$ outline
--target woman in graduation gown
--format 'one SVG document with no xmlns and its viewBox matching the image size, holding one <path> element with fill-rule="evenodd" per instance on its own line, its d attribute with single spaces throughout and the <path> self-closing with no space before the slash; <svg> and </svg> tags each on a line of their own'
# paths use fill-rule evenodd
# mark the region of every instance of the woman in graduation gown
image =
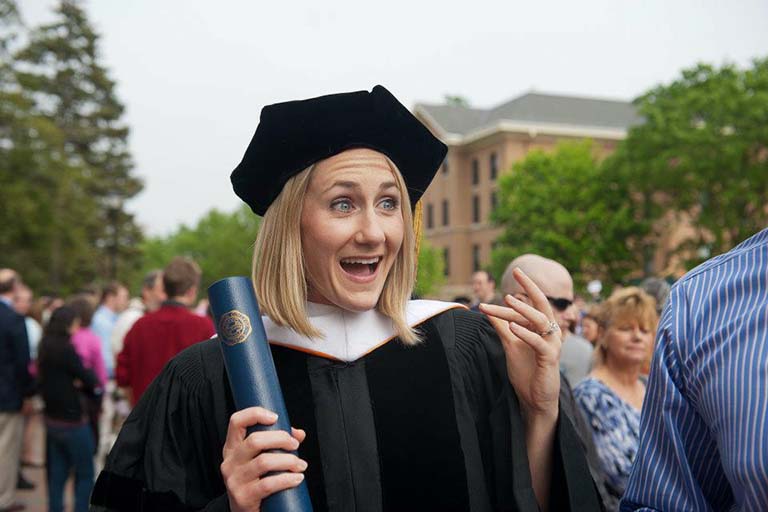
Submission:
<svg viewBox="0 0 768 512">
<path fill-rule="evenodd" d="M 266 106 L 245 156 L 231 177 L 235 191 L 263 220 L 256 243 L 253 278 L 291 422 L 294 432 L 260 432 L 245 436 L 248 425 L 274 423 L 274 414 L 256 407 L 236 412 L 217 340 L 202 341 L 175 357 L 148 389 L 124 425 L 92 495 L 92 511 L 157 510 L 259 510 L 262 498 L 306 480 L 314 511 L 458 511 L 599 510 L 598 497 L 570 417 L 562 411 L 558 365 L 560 337 L 546 296 L 520 271 L 516 277 L 533 300 L 535 308 L 509 297 L 507 306 L 482 306 L 482 315 L 448 303 L 409 300 L 415 278 L 416 248 L 412 211 L 446 155 L 446 148 L 381 85 L 373 89 Z M 269 450 L 298 448 L 298 456 Z"/>
</svg>

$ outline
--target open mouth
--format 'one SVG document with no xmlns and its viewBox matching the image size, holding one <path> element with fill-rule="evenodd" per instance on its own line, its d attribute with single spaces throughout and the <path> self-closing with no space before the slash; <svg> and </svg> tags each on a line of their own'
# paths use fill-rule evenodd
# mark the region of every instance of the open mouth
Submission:
<svg viewBox="0 0 768 512">
<path fill-rule="evenodd" d="M 382 258 L 380 257 L 373 257 L 369 258 L 343 258 L 340 263 L 343 270 L 350 275 L 358 277 L 368 277 L 374 275 Z"/>
</svg>

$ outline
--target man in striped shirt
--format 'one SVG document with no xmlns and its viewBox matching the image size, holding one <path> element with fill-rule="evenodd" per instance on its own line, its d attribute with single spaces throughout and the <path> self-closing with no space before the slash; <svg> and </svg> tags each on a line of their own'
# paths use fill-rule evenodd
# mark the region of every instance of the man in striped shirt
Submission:
<svg viewBox="0 0 768 512">
<path fill-rule="evenodd" d="M 768 232 L 767 228 L 730 251 L 708 261 L 690 272 L 674 286 L 660 322 L 655 353 L 642 415 L 640 447 L 621 507 L 622 512 L 641 511 L 768 510 Z"/>
</svg>

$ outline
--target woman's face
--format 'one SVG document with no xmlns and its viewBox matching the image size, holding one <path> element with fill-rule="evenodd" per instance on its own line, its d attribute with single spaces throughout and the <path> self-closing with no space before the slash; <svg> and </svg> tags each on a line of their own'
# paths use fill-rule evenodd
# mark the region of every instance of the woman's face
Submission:
<svg viewBox="0 0 768 512">
<path fill-rule="evenodd" d="M 624 319 L 612 323 L 605 333 L 605 344 L 607 348 L 606 359 L 613 359 L 618 362 L 626 364 L 641 364 L 647 359 L 653 339 L 654 334 L 646 326 L 642 325 L 635 319 Z"/>
<path fill-rule="evenodd" d="M 582 333 L 584 338 L 594 345 L 598 337 L 598 323 L 592 317 L 586 316 L 582 318 Z"/>
<path fill-rule="evenodd" d="M 381 153 L 366 149 L 355 149 L 345 151 L 316 164 L 306 191 L 301 218 L 301 236 L 308 283 L 308 299 L 313 302 L 331 304 L 353 311 L 366 311 L 376 306 L 389 272 L 402 245 L 404 234 L 402 211 L 402 198 L 387 160 Z"/>
</svg>

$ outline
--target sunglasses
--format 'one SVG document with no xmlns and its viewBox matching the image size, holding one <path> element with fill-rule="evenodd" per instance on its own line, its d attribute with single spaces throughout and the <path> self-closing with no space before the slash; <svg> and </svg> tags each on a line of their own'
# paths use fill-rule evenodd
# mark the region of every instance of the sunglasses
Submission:
<svg viewBox="0 0 768 512">
<path fill-rule="evenodd" d="M 573 301 L 569 299 L 565 298 L 555 298 L 547 296 L 547 299 L 554 308 L 560 312 L 567 310 L 573 303 Z"/>
<path fill-rule="evenodd" d="M 557 298 L 546 296 L 547 299 L 550 303 L 557 311 L 562 312 L 569 308 L 573 304 L 572 300 L 565 298 Z M 527 298 L 529 297 L 526 293 L 521 293 L 519 294 Z"/>
</svg>

